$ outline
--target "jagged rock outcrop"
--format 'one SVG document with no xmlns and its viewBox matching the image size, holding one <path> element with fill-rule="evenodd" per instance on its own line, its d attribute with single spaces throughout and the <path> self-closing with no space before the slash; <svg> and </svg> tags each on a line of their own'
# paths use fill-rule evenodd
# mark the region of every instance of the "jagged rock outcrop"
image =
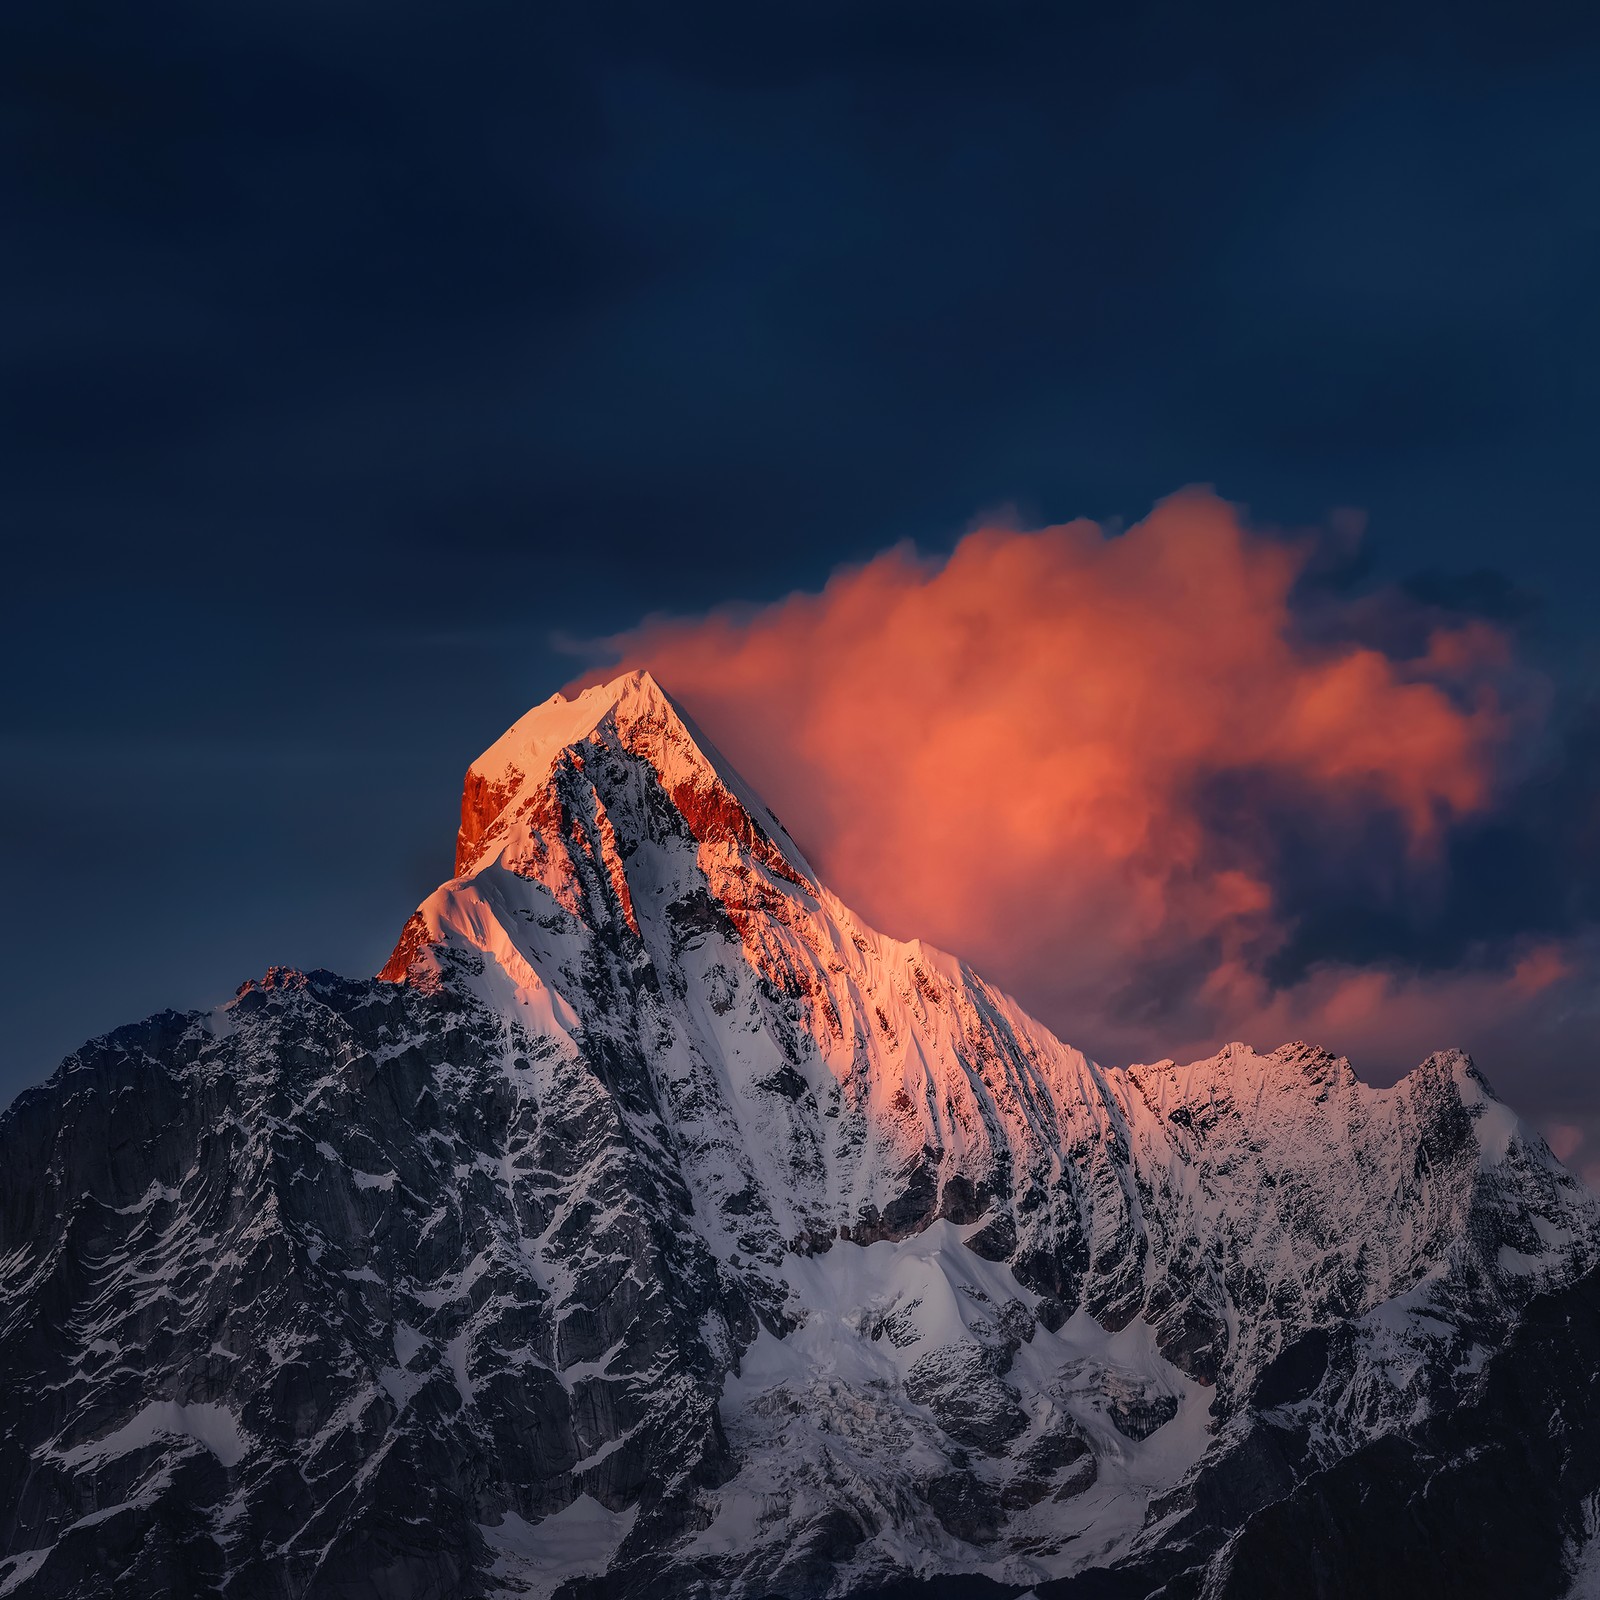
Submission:
<svg viewBox="0 0 1600 1600">
<path fill-rule="evenodd" d="M 412 916 L 380 981 L 273 971 L 216 1013 L 158 1017 L 88 1045 L 0 1118 L 0 1595 L 835 1595 L 952 1572 L 1019 1588 L 1055 1581 L 1238 1586 L 1243 1561 L 1317 1484 L 1480 1403 L 1537 1295 L 1560 1292 L 1596 1262 L 1600 1210 L 1459 1054 L 1437 1055 L 1391 1090 L 1371 1090 L 1343 1061 L 1305 1045 L 1112 1071 L 1085 1059 L 949 955 L 876 934 L 828 892 L 780 824 L 645 674 L 537 707 L 468 771 L 454 877 Z"/>
</svg>

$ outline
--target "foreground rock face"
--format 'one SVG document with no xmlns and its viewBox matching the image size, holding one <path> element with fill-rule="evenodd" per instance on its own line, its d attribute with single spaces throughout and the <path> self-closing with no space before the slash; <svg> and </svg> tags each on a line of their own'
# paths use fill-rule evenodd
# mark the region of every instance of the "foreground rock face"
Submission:
<svg viewBox="0 0 1600 1600">
<path fill-rule="evenodd" d="M 1597 1206 L 1458 1055 L 1437 1055 L 1391 1091 L 1372 1091 L 1342 1061 L 1303 1045 L 1110 1072 L 1070 1049 L 950 956 L 875 934 L 828 893 L 780 825 L 642 674 L 532 712 L 468 772 L 455 877 L 418 909 L 379 982 L 275 971 L 216 1013 L 158 1017 L 88 1045 L 0 1122 L 0 1595 L 839 1595 L 951 1573 L 1007 1591 L 1252 1594 L 1310 1540 L 1334 1593 L 1380 1593 L 1358 1561 L 1363 1486 L 1395 1460 L 1430 1484 L 1482 1427 L 1512 1428 L 1540 1317 L 1596 1261 Z M 1537 1593 L 1556 1593 L 1584 1555 L 1586 1478 L 1551 1468 Z M 1580 1429 L 1591 1425 L 1571 1362 L 1551 1381 Z"/>
<path fill-rule="evenodd" d="M 684 1217 L 693 1203 L 670 1163 L 629 1133 L 621 1104 L 593 1079 L 554 1082 L 531 1057 L 506 1054 L 500 1028 L 447 995 L 275 973 L 216 1018 L 156 1018 L 73 1057 L 49 1089 L 23 1097 L 5 1124 L 3 1328 L 7 1428 L 0 1465 L 0 1510 L 8 1552 L 35 1550 L 26 1593 L 190 1593 L 228 1577 L 228 1594 L 466 1594 L 486 1553 L 478 1523 L 549 1517 L 583 1491 L 618 1507 L 656 1506 L 726 1472 L 715 1405 L 730 1334 L 718 1331 L 718 1355 L 693 1334 L 704 1320 L 753 1332 L 751 1317 Z"/>
</svg>

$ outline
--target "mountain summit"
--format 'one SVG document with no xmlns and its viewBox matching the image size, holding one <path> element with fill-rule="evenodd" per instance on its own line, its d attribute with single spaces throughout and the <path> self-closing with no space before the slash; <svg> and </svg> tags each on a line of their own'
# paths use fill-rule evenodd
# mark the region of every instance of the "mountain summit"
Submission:
<svg viewBox="0 0 1600 1600">
<path fill-rule="evenodd" d="M 645 672 L 538 706 L 471 765 L 452 877 L 417 908 L 377 981 L 273 971 L 214 1014 L 162 1015 L 87 1045 L 0 1119 L 0 1596 L 844 1596 L 956 1574 L 997 1594 L 1267 1593 L 1283 1549 L 1316 1549 L 1323 1594 L 1385 1592 L 1357 1573 L 1367 1538 L 1342 1509 L 1384 1476 L 1418 1489 L 1368 1517 L 1480 1530 L 1506 1511 L 1460 1465 L 1493 1461 L 1526 1388 L 1578 1438 L 1596 1403 L 1539 1340 L 1594 1313 L 1600 1209 L 1460 1054 L 1438 1054 L 1389 1091 L 1368 1088 L 1343 1060 L 1303 1044 L 1111 1071 L 1071 1049 L 952 956 L 875 933 L 827 891 L 783 826 Z M 1600 1449 L 1513 1464 L 1544 1495 L 1517 1530 L 1549 1555 L 1533 1593 L 1557 1594 L 1588 1558 Z M 1479 1560 L 1450 1593 L 1475 1593 L 1496 1571 Z"/>
</svg>

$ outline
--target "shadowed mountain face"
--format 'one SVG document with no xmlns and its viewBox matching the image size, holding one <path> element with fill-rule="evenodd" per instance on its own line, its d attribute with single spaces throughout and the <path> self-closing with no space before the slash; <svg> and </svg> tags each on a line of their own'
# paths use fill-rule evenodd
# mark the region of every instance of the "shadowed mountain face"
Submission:
<svg viewBox="0 0 1600 1600">
<path fill-rule="evenodd" d="M 877 935 L 827 892 L 781 825 L 642 673 L 535 709 L 467 775 L 455 877 L 418 908 L 379 980 L 273 971 L 216 1013 L 159 1016 L 89 1044 L 0 1118 L 0 1596 L 826 1596 L 945 1581 L 1069 1593 L 1254 1595 L 1313 1549 L 1323 1594 L 1385 1592 L 1362 1551 L 1372 1486 L 1389 1474 L 1423 1505 L 1384 1504 L 1384 1538 L 1471 1537 L 1489 1433 L 1504 1446 L 1530 1403 L 1588 1437 L 1594 1363 L 1540 1359 L 1561 1314 L 1592 1325 L 1600 1209 L 1459 1055 L 1436 1055 L 1390 1091 L 1368 1089 L 1342 1060 L 1302 1044 L 1112 1072 L 1070 1049 L 951 956 Z M 1525 1592 L 1557 1595 L 1584 1563 L 1597 1484 L 1586 1446 L 1532 1465 L 1541 1493 Z"/>
</svg>

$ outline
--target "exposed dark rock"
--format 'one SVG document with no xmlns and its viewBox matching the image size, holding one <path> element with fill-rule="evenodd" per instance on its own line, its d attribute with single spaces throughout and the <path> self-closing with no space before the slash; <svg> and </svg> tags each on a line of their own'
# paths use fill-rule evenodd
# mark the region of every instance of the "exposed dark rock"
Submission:
<svg viewBox="0 0 1600 1600">
<path fill-rule="evenodd" d="M 918 1491 L 927 1502 L 946 1531 L 956 1538 L 978 1545 L 991 1544 L 998 1536 L 1005 1516 L 1000 1497 L 993 1487 L 967 1472 L 950 1472 L 920 1485 Z"/>
<path fill-rule="evenodd" d="M 1221 1600 L 1273 1600 L 1303 1595 L 1325 1600 L 1354 1595 L 1495 1600 L 1512 1595 L 1534 1600 L 1590 1593 L 1573 1575 L 1597 1571 L 1600 1492 L 1600 1273 L 1591 1273 L 1569 1288 L 1534 1299 L 1503 1350 L 1492 1358 L 1481 1393 L 1468 1403 L 1432 1416 L 1412 1433 L 1377 1439 L 1300 1483 L 1252 1515 L 1210 1576 L 1207 1594 Z"/>
<path fill-rule="evenodd" d="M 1256 1408 L 1265 1410 L 1303 1400 L 1314 1392 L 1327 1370 L 1329 1351 L 1329 1334 L 1326 1328 L 1313 1328 L 1289 1345 L 1262 1370 L 1251 1396 L 1251 1402 Z"/>
</svg>

